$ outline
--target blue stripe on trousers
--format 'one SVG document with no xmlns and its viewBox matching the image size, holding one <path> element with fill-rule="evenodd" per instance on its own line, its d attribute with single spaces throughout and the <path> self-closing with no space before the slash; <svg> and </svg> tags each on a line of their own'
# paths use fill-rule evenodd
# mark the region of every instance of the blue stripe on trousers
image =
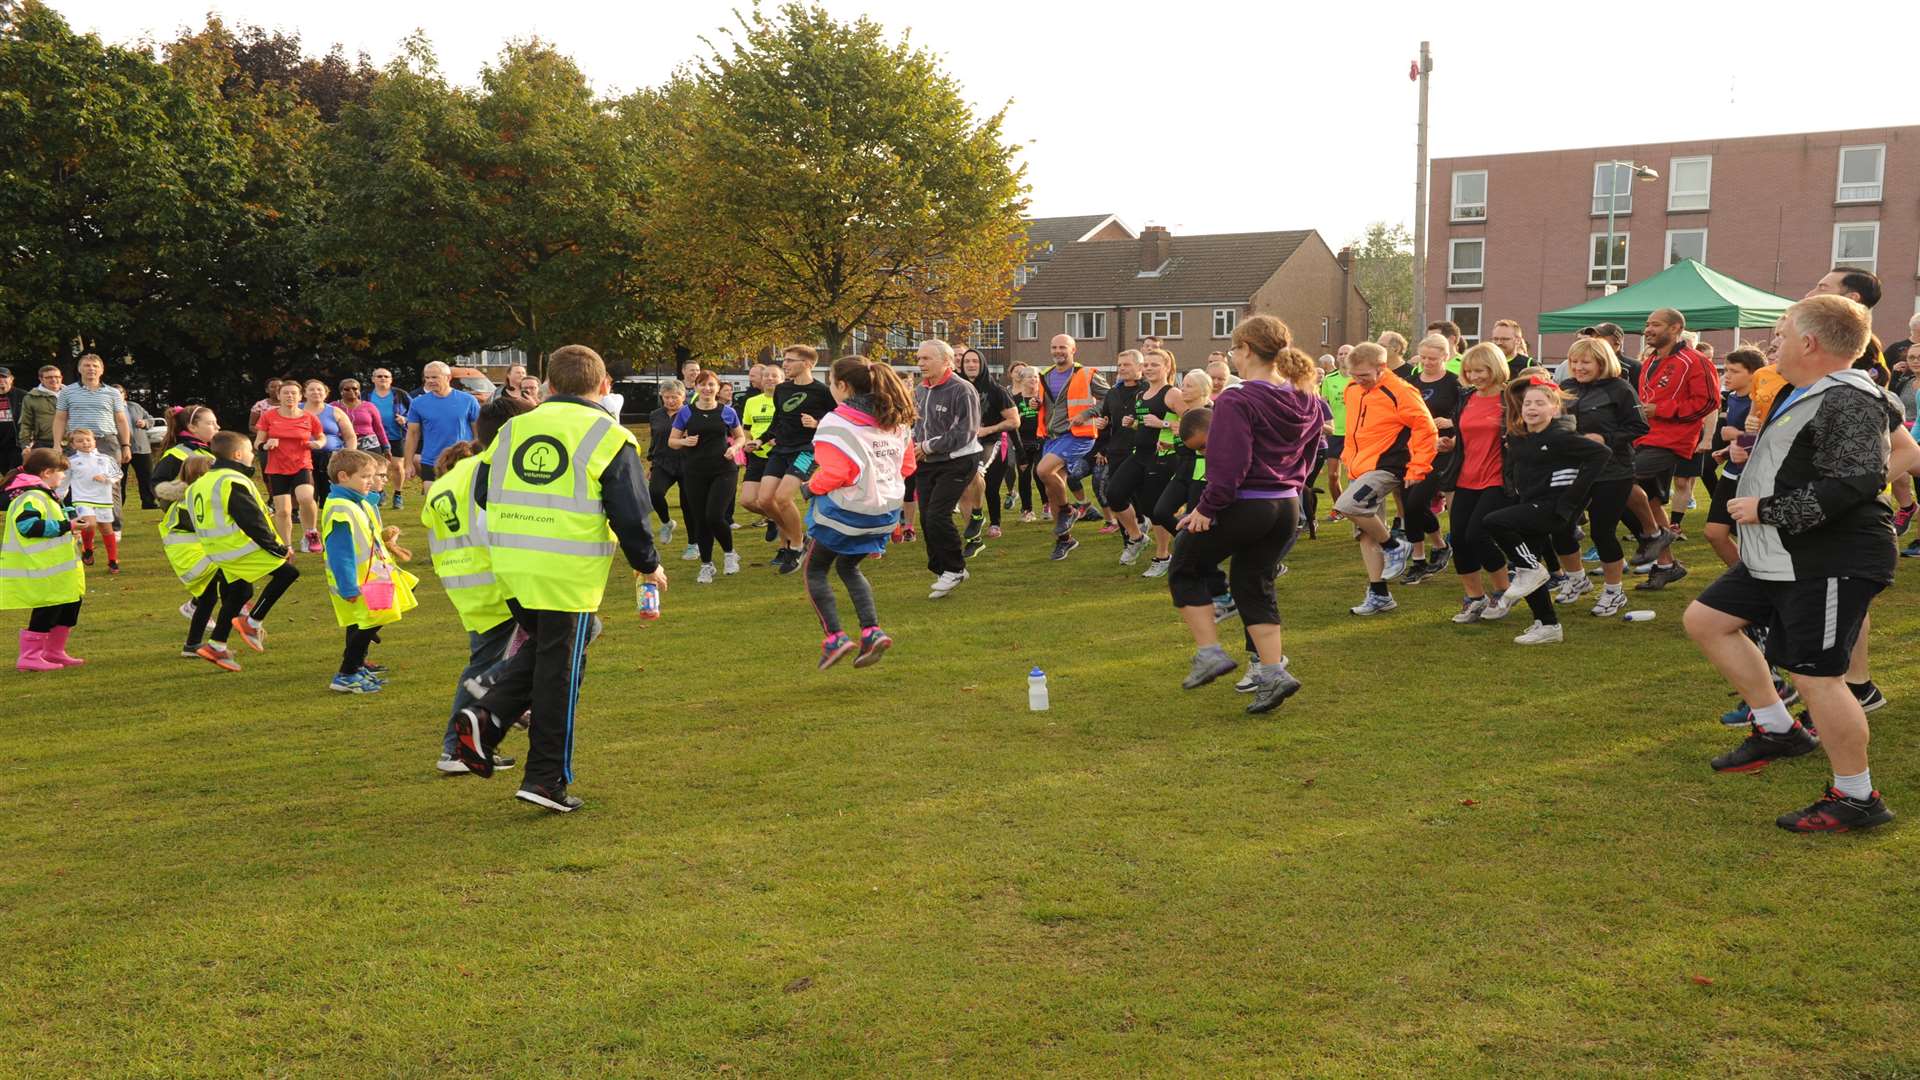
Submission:
<svg viewBox="0 0 1920 1080">
<path fill-rule="evenodd" d="M 574 724 L 578 698 L 589 616 L 575 612 L 576 632 L 571 655 L 570 681 L 566 717 L 566 733 L 563 770 L 563 775 L 567 783 L 572 783 L 571 757 L 573 744 Z"/>
</svg>

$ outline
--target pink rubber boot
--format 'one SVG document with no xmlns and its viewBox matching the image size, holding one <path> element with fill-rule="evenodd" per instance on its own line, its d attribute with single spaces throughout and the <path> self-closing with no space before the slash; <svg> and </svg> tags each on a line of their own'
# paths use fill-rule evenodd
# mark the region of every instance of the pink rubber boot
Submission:
<svg viewBox="0 0 1920 1080">
<path fill-rule="evenodd" d="M 60 626 L 46 633 L 44 646 L 41 655 L 42 659 L 64 667 L 78 666 L 84 664 L 85 660 L 67 654 L 66 646 L 73 628 L 66 626 Z"/>
<path fill-rule="evenodd" d="M 64 665 L 43 659 L 42 651 L 47 635 L 43 633 L 21 630 L 19 642 L 19 654 L 16 664 L 16 669 L 22 671 L 45 671 L 60 670 Z"/>
</svg>

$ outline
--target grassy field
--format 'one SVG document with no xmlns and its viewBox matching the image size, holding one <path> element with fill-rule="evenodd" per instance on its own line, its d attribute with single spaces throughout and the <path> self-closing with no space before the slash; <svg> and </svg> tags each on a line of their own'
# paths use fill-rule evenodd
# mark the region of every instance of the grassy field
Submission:
<svg viewBox="0 0 1920 1080">
<path fill-rule="evenodd" d="M 1092 535 L 1068 563 L 1047 563 L 1045 526 L 1013 526 L 973 564 L 974 580 L 933 604 L 919 544 L 900 547 L 870 571 L 897 648 L 879 668 L 813 671 L 818 636 L 798 578 L 767 571 L 764 546 L 741 531 L 746 573 L 698 588 L 674 544 L 663 620 L 640 624 L 622 575 L 608 594 L 609 631 L 592 651 L 574 762 L 582 813 L 552 816 L 510 798 L 518 777 L 441 779 L 432 767 L 464 641 L 405 515 L 426 585 L 420 610 L 386 635 L 387 692 L 360 699 L 325 692 L 340 647 L 314 557 L 270 624 L 269 650 L 234 675 L 175 657 L 184 624 L 147 513 L 134 513 L 121 576 L 94 572 L 74 647 L 87 666 L 46 676 L 0 672 L 13 741 L 0 784 L 6 863 L 0 877 L 2 1075 L 53 1076 L 1494 1074 L 1920 1075 L 1920 934 L 1920 752 L 1915 746 L 1916 567 L 1876 605 L 1875 650 L 1891 707 L 1876 715 L 1875 778 L 1904 820 L 1870 835 L 1808 838 L 1779 832 L 1772 816 L 1813 801 L 1828 773 L 1818 757 L 1739 777 L 1715 777 L 1705 760 L 1735 740 L 1714 721 L 1730 700 L 1680 633 L 1679 612 L 1711 575 L 1702 543 L 1682 547 L 1696 575 L 1650 601 L 1659 619 L 1640 626 L 1570 614 L 1567 644 L 1526 650 L 1509 643 L 1521 621 L 1456 628 L 1451 581 L 1400 590 L 1400 612 L 1366 621 L 1345 614 L 1361 591 L 1344 529 L 1302 544 L 1280 589 L 1300 695 L 1268 718 L 1248 718 L 1226 683 L 1182 693 L 1188 647 L 1159 584 L 1113 564 L 1118 545 Z M 1053 711 L 1027 712 L 1024 674 L 1036 663 L 1051 672 Z"/>
</svg>

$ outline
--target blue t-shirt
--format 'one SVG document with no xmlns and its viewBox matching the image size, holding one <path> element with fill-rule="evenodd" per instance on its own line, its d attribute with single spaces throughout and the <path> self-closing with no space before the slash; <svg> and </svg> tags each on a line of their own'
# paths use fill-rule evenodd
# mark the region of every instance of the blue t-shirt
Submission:
<svg viewBox="0 0 1920 1080">
<path fill-rule="evenodd" d="M 408 423 L 421 425 L 419 456 L 422 463 L 434 463 L 447 446 L 473 438 L 473 426 L 479 416 L 479 404 L 476 397 L 455 389 L 444 398 L 428 392 L 412 398 Z"/>
</svg>

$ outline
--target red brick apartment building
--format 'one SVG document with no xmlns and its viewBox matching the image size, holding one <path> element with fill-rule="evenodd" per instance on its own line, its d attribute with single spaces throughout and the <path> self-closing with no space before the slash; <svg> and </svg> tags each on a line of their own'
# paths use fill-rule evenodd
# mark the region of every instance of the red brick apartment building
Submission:
<svg viewBox="0 0 1920 1080">
<path fill-rule="evenodd" d="M 1754 286 L 1797 299 L 1833 265 L 1860 265 L 1880 275 L 1886 293 L 1875 311 L 1875 330 L 1885 342 L 1905 339 L 1920 279 L 1920 126 L 1914 126 L 1437 159 L 1432 164 L 1426 298 L 1429 319 L 1451 318 L 1476 341 L 1500 317 L 1519 320 L 1539 347 L 1535 316 L 1601 296 L 1610 281 L 1618 287 L 1647 277 L 1688 256 Z M 1641 181 L 1616 161 L 1651 167 L 1659 178 Z M 1555 336 L 1540 355 L 1563 357 L 1569 338 Z M 1732 344 L 1731 332 L 1706 335 L 1723 351 Z M 1608 207 L 1613 210 L 1615 244 L 1607 250 Z"/>
</svg>

